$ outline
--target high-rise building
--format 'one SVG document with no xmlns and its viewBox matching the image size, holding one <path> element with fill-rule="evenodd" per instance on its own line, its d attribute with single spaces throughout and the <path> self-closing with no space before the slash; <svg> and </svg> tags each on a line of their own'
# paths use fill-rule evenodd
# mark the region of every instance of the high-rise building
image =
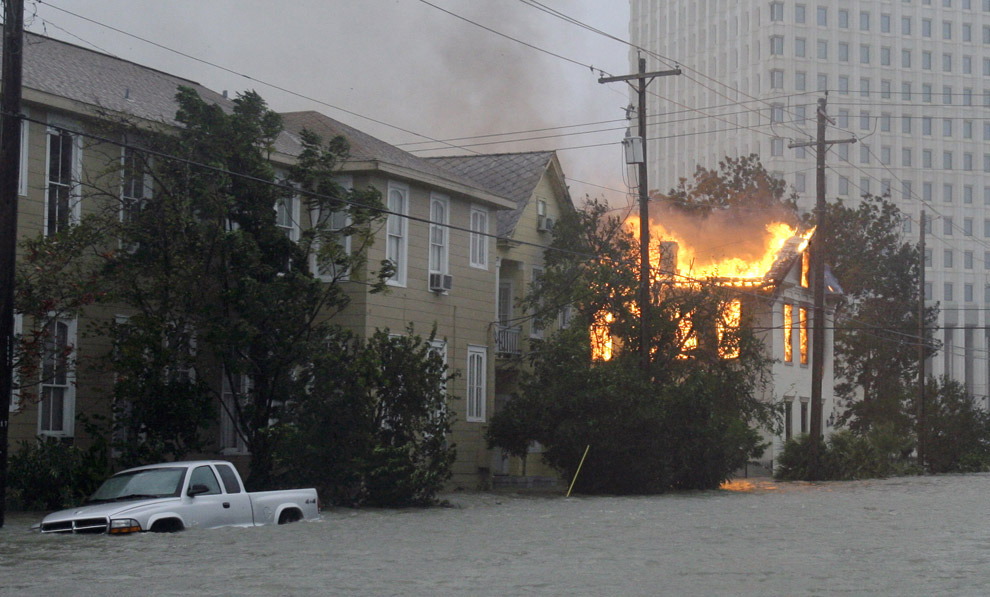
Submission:
<svg viewBox="0 0 990 597">
<path fill-rule="evenodd" d="M 942 305 L 935 339 L 943 342 L 943 350 L 928 364 L 929 373 L 954 377 L 978 402 L 986 404 L 990 383 L 990 143 L 990 0 L 631 0 L 630 41 L 647 50 L 647 71 L 684 66 L 684 75 L 654 79 L 648 97 L 648 152 L 650 188 L 664 191 L 675 186 L 679 177 L 690 177 L 698 165 L 714 169 L 722 157 L 758 153 L 767 169 L 785 180 L 800 194 L 800 205 L 809 210 L 815 201 L 815 158 L 812 150 L 787 147 L 793 142 L 809 141 L 816 135 L 816 103 L 827 92 L 830 139 L 856 137 L 858 143 L 832 145 L 827 156 L 827 198 L 854 201 L 864 193 L 888 194 L 905 215 L 903 226 L 909 239 L 916 239 L 922 210 L 928 216 L 926 297 Z"/>
</svg>

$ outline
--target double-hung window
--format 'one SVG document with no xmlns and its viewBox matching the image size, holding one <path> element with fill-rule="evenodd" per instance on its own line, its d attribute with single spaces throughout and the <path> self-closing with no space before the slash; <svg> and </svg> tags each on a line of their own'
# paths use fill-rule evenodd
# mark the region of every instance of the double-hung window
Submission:
<svg viewBox="0 0 990 597">
<path fill-rule="evenodd" d="M 467 400 L 465 417 L 467 422 L 484 422 L 486 417 L 486 389 L 487 367 L 486 362 L 487 348 L 483 346 L 469 345 L 467 357 Z"/>
<path fill-rule="evenodd" d="M 784 363 L 793 363 L 793 305 L 786 303 L 783 306 L 783 347 Z"/>
<path fill-rule="evenodd" d="M 39 404 L 39 431 L 40 435 L 65 436 L 73 436 L 75 386 L 71 368 L 72 354 L 74 350 L 76 331 L 76 321 L 55 318 L 46 325 L 43 333 L 44 341 L 44 351 L 42 355 Z"/>
<path fill-rule="evenodd" d="M 14 358 L 15 367 L 12 372 L 12 390 L 11 390 L 9 411 L 14 412 L 18 411 L 20 407 L 20 394 L 19 390 L 20 380 L 16 366 L 19 356 L 19 352 L 18 348 L 23 325 L 23 318 L 22 314 L 15 313 L 13 322 L 13 326 Z"/>
<path fill-rule="evenodd" d="M 79 178 L 80 150 L 77 138 L 67 130 L 55 127 L 49 127 L 47 136 L 48 150 L 46 201 L 45 211 L 46 215 L 45 233 L 49 236 L 55 235 L 78 220 L 80 211 L 77 185 Z"/>
<path fill-rule="evenodd" d="M 430 216 L 429 261 L 429 273 L 448 274 L 449 230 L 449 199 L 444 195 L 434 193 L 431 195 Z"/>
<path fill-rule="evenodd" d="M 275 207 L 276 225 L 290 240 L 297 241 L 299 237 L 299 199 L 297 195 L 293 195 L 280 197 L 276 202 Z"/>
<path fill-rule="evenodd" d="M 530 322 L 530 338 L 543 338 L 544 332 L 542 325 L 539 323 L 539 319 L 542 315 L 542 300 L 533 310 Z M 533 267 L 531 271 L 531 287 L 533 292 L 537 292 L 542 282 L 543 269 L 539 267 Z"/>
<path fill-rule="evenodd" d="M 119 219 L 125 227 L 135 224 L 144 204 L 152 195 L 151 175 L 148 170 L 150 165 L 147 156 L 132 147 L 123 147 L 121 159 L 122 171 L 122 184 Z"/>
<path fill-rule="evenodd" d="M 392 277 L 386 282 L 392 285 L 406 286 L 407 265 L 408 225 L 407 218 L 408 212 L 409 190 L 407 186 L 399 183 L 390 182 L 388 186 L 387 207 L 389 212 L 386 225 L 386 257 L 392 264 L 394 271 Z"/>
<path fill-rule="evenodd" d="M 252 388 L 251 378 L 245 374 L 234 374 L 224 370 L 222 374 L 222 399 L 220 432 L 221 438 L 221 450 L 224 455 L 243 454 L 249 453 L 242 429 L 238 422 L 239 412 L 238 406 L 248 404 L 248 396 Z"/>
<path fill-rule="evenodd" d="M 29 121 L 25 120 L 21 120 L 20 125 L 20 157 L 18 187 L 18 195 L 22 196 L 26 196 L 28 192 L 27 182 L 28 174 Z"/>
<path fill-rule="evenodd" d="M 472 206 L 470 213 L 470 266 L 475 268 L 488 269 L 488 248 L 489 244 L 488 227 L 488 211 L 482 207 Z"/>
<path fill-rule="evenodd" d="M 347 270 L 338 271 L 338 258 L 346 258 L 351 253 L 351 239 L 350 235 L 344 236 L 342 231 L 352 224 L 350 214 L 345 204 L 335 210 L 330 210 L 329 206 L 311 211 L 310 216 L 311 222 L 315 229 L 317 237 L 311 250 L 311 271 L 314 276 L 323 281 L 332 281 L 336 279 L 345 279 L 349 276 Z M 334 180 L 346 194 L 353 189 L 353 178 L 349 176 L 340 176 Z M 325 251 L 321 249 L 328 240 L 337 243 L 343 255 L 339 255 L 334 251 Z"/>
</svg>

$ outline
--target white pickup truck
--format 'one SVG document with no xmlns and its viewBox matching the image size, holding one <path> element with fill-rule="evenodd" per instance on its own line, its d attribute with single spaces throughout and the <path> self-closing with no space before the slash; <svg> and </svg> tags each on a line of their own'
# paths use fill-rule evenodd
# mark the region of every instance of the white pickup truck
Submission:
<svg viewBox="0 0 990 597">
<path fill-rule="evenodd" d="M 251 526 L 269 524 L 281 524 L 320 517 L 316 489 L 303 489 L 247 493 L 234 466 L 224 461 L 189 461 L 157 464 L 124 470 L 109 478 L 82 506 L 55 512 L 45 517 L 40 524 L 41 533 L 71 533 L 122 534 L 147 531 L 158 532 L 172 532 L 192 528 L 210 528 L 226 526 Z"/>
</svg>

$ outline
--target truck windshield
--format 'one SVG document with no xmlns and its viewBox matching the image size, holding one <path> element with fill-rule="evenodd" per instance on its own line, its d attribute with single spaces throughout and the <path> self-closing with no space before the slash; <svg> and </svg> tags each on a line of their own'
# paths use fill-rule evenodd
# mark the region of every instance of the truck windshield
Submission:
<svg viewBox="0 0 990 597">
<path fill-rule="evenodd" d="M 158 468 L 120 473 L 106 480 L 94 494 L 89 498 L 89 502 L 109 501 L 131 499 L 162 497 L 175 497 L 180 495 L 182 485 L 186 469 L 182 467 L 173 468 Z"/>
</svg>

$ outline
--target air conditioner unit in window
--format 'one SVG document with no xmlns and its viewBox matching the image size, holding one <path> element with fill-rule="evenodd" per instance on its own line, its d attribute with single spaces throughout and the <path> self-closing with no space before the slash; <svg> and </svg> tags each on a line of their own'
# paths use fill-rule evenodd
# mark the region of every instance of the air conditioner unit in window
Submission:
<svg viewBox="0 0 990 597">
<path fill-rule="evenodd" d="M 439 273 L 429 273 L 429 287 L 430 291 L 439 292 L 450 291 L 452 288 L 452 277 L 453 276 Z"/>
<path fill-rule="evenodd" d="M 538 218 L 537 227 L 538 231 L 550 231 L 554 224 L 553 218 L 543 215 L 539 215 Z"/>
</svg>

